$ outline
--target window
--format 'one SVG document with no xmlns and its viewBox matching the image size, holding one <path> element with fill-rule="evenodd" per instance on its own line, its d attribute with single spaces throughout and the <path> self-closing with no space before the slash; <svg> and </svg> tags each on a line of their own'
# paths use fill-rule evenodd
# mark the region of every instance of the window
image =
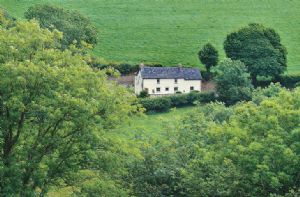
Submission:
<svg viewBox="0 0 300 197">
<path fill-rule="evenodd" d="M 177 92 L 178 91 L 178 87 L 174 87 L 174 92 Z"/>
<path fill-rule="evenodd" d="M 156 88 L 156 92 L 160 92 L 160 88 Z"/>
<path fill-rule="evenodd" d="M 157 79 L 157 84 L 160 84 L 160 79 Z"/>
<path fill-rule="evenodd" d="M 165 91 L 169 91 L 169 87 L 167 87 L 166 86 Z"/>
<path fill-rule="evenodd" d="M 144 89 L 146 90 L 144 91 L 149 92 L 149 89 L 147 88 Z"/>
<path fill-rule="evenodd" d="M 176 85 L 178 82 L 178 80 L 176 79 L 174 81 Z"/>
<path fill-rule="evenodd" d="M 190 90 L 193 91 L 194 89 L 194 87 L 192 86 L 190 86 Z"/>
</svg>

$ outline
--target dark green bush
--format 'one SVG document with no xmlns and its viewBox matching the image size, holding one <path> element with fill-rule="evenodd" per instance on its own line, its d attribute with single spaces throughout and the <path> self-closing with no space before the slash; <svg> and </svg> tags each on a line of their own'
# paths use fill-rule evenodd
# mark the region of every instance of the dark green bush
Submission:
<svg viewBox="0 0 300 197">
<path fill-rule="evenodd" d="M 295 88 L 297 83 L 300 82 L 300 75 L 295 74 L 293 75 L 284 75 L 280 76 L 280 81 L 278 81 L 282 84 L 281 85 L 287 88 Z"/>
<path fill-rule="evenodd" d="M 290 75 L 282 75 L 277 78 L 278 79 L 267 80 L 269 79 L 263 80 L 259 80 L 256 85 L 256 86 L 261 87 L 267 87 L 269 85 L 273 82 L 274 83 L 279 82 L 283 87 L 290 88 L 295 88 L 300 81 L 300 75 L 298 74 L 294 74 Z"/>
<path fill-rule="evenodd" d="M 166 111 L 170 109 L 172 105 L 171 100 L 169 97 L 157 97 L 153 98 L 145 98 L 140 100 L 140 102 L 145 109 L 149 112 L 150 111 Z"/>
<path fill-rule="evenodd" d="M 201 73 L 202 79 L 205 81 L 210 81 L 208 80 L 212 79 L 213 75 L 211 72 L 207 72 L 206 70 L 202 70 Z"/>
<path fill-rule="evenodd" d="M 144 90 L 142 90 L 138 96 L 140 98 L 145 98 L 149 97 L 149 95 L 148 91 Z"/>
<path fill-rule="evenodd" d="M 120 72 L 120 73 L 124 75 L 126 74 L 130 74 L 134 72 L 137 72 L 139 70 L 139 66 L 137 65 L 133 65 L 125 63 L 122 64 L 120 64 L 113 67 Z"/>
<path fill-rule="evenodd" d="M 172 106 L 184 106 L 189 104 L 188 99 L 188 94 L 176 94 L 178 95 L 170 96 L 169 95 L 170 100 L 171 98 Z"/>
</svg>

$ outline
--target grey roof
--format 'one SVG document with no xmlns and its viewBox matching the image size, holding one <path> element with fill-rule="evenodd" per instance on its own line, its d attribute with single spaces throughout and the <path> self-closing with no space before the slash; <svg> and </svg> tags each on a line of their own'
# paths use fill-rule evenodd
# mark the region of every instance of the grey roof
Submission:
<svg viewBox="0 0 300 197">
<path fill-rule="evenodd" d="M 186 80 L 201 80 L 202 78 L 199 69 L 195 68 L 174 67 L 173 67 L 142 67 L 141 70 L 141 74 L 142 78 L 147 79 L 182 79 L 182 78 Z"/>
</svg>

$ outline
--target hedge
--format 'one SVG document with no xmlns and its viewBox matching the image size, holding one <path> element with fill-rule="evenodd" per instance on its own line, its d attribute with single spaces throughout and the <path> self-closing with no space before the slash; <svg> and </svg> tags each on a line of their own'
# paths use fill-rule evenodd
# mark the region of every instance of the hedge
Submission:
<svg viewBox="0 0 300 197">
<path fill-rule="evenodd" d="M 298 82 L 299 85 L 300 79 L 300 74 L 293 74 L 291 75 L 282 75 L 277 78 L 278 79 L 268 80 L 261 80 L 257 82 L 256 86 L 262 87 L 266 87 L 267 86 L 271 83 L 273 82 L 274 83 L 279 82 L 283 87 L 290 88 L 295 88 Z"/>
<path fill-rule="evenodd" d="M 142 105 L 146 110 L 147 111 L 166 111 L 170 109 L 172 105 L 171 99 L 168 97 L 158 97 L 152 98 L 148 97 L 150 98 L 145 98 L 140 100 L 140 102 Z"/>
<path fill-rule="evenodd" d="M 168 110 L 172 107 L 178 107 L 195 105 L 196 102 L 204 103 L 208 103 L 216 100 L 216 97 L 214 92 L 202 92 L 204 93 L 196 92 L 190 92 L 192 93 L 184 94 L 177 94 L 170 96 L 155 97 L 151 97 L 140 99 L 140 102 L 147 112 L 151 111 L 155 111 L 159 112 Z"/>
</svg>

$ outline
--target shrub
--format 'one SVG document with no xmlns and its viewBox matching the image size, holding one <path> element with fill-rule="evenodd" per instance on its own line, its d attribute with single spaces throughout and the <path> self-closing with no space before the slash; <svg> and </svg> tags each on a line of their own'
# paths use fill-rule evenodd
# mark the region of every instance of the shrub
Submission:
<svg viewBox="0 0 300 197">
<path fill-rule="evenodd" d="M 213 75 L 212 73 L 205 70 L 202 70 L 201 73 L 201 75 L 205 82 L 206 81 L 210 81 L 208 80 L 212 79 Z"/>
<path fill-rule="evenodd" d="M 298 85 L 300 81 L 300 75 L 298 74 L 294 74 L 290 75 L 281 75 L 276 79 L 272 79 L 260 80 L 257 82 L 257 86 L 262 87 L 266 87 L 272 83 L 272 82 L 274 83 L 278 82 L 284 87 L 289 88 L 293 88 L 297 87 L 297 83 Z"/>
<path fill-rule="evenodd" d="M 211 102 L 216 101 L 216 97 L 214 92 L 202 92 L 204 93 L 194 91 L 193 92 L 186 94 L 178 94 L 170 96 L 158 97 L 152 98 L 148 98 L 140 99 L 140 102 L 147 111 L 166 111 L 170 109 L 172 107 L 176 107 L 191 106 L 196 104 L 197 102 L 202 103 L 207 103 Z"/>
<path fill-rule="evenodd" d="M 148 91 L 144 90 L 142 90 L 139 95 L 138 97 L 140 98 L 144 98 L 149 97 L 149 95 Z"/>
<path fill-rule="evenodd" d="M 297 83 L 300 82 L 300 75 L 295 74 L 293 75 L 281 75 L 279 79 L 281 81 L 278 81 L 282 84 L 281 85 L 287 88 L 295 88 Z"/>
<path fill-rule="evenodd" d="M 171 99 L 168 97 L 158 97 L 154 98 L 145 98 L 140 100 L 140 102 L 145 109 L 149 112 L 150 111 L 166 111 L 170 109 L 171 107 Z"/>
<path fill-rule="evenodd" d="M 120 73 L 124 75 L 126 74 L 130 74 L 139 70 L 139 66 L 137 65 L 133 65 L 126 63 L 122 63 L 124 64 L 120 64 L 113 67 L 120 72 Z"/>
<path fill-rule="evenodd" d="M 189 104 L 188 99 L 188 95 L 186 94 L 176 94 L 178 95 L 170 96 L 169 95 L 170 100 L 171 98 L 172 106 L 184 106 Z"/>
</svg>

